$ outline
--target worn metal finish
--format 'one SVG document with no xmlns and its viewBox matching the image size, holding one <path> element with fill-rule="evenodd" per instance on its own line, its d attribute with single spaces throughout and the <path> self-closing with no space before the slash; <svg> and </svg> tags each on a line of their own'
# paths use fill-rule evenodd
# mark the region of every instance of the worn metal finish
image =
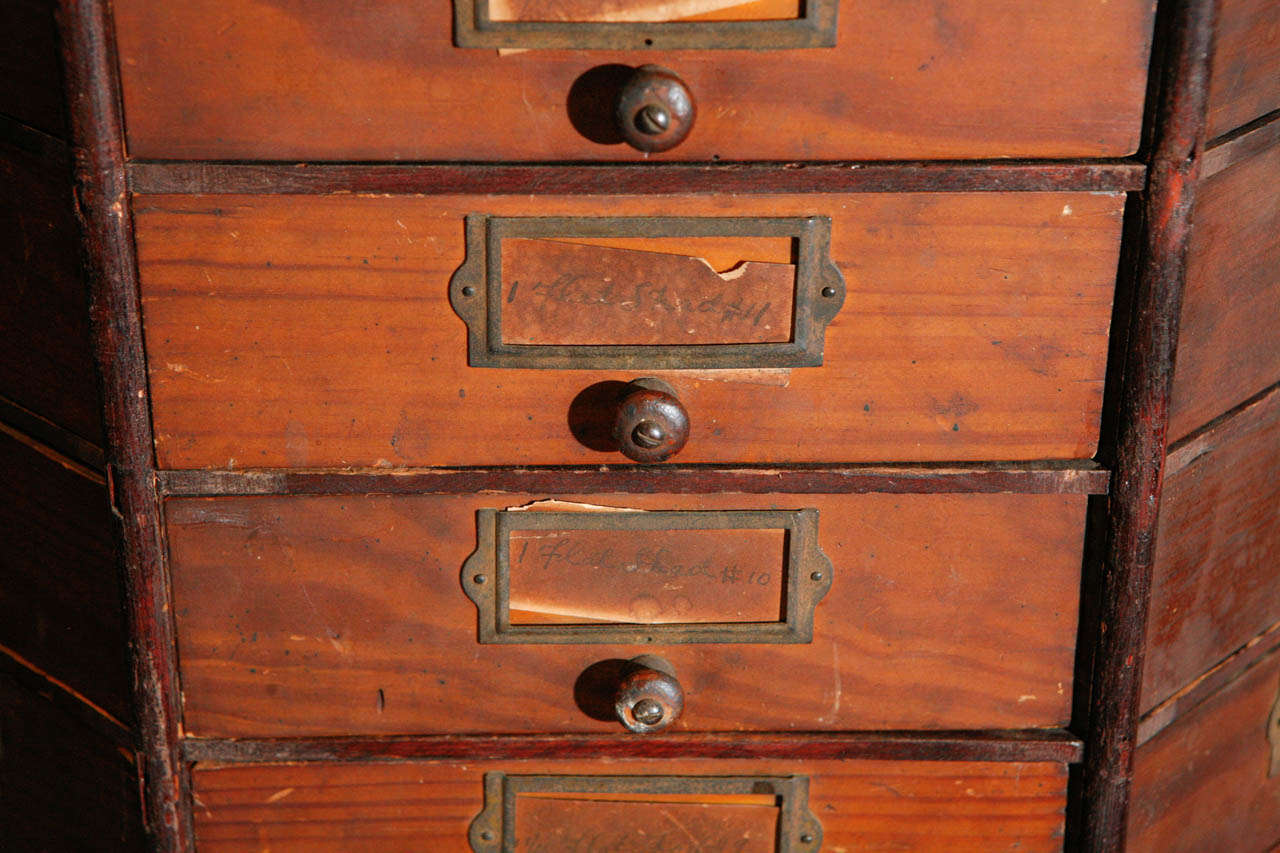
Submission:
<svg viewBox="0 0 1280 853">
<path fill-rule="evenodd" d="M 1082 819 L 1072 844 L 1089 851 L 1123 851 L 1139 711 L 1139 698 L 1153 555 L 1167 437 L 1168 409 L 1195 189 L 1201 168 L 1215 0 L 1170 0 L 1161 4 L 1162 76 L 1154 113 L 1155 133 L 1143 210 L 1144 230 L 1132 305 L 1114 441 L 1114 473 L 1107 519 L 1108 532 L 1096 592 L 1098 601 L 1085 759 L 1079 791 Z"/>
<path fill-rule="evenodd" d="M 638 22 L 634 23 L 498 21 L 490 20 L 488 0 L 454 0 L 454 45 L 466 48 L 587 50 L 592 49 L 619 50 L 735 49 L 740 50 L 760 50 L 832 47 L 836 45 L 838 0 L 806 0 L 798 18 L 790 20 L 684 22 Z"/>
<path fill-rule="evenodd" d="M 696 104 L 692 93 L 675 72 L 656 65 L 647 65 L 639 67 L 624 84 L 616 104 L 615 117 L 618 129 L 627 143 L 638 150 L 646 152 L 661 152 L 674 148 L 688 136 L 696 119 Z"/>
<path fill-rule="evenodd" d="M 644 378 L 629 383 L 620 399 L 613 429 L 613 437 L 621 453 L 636 462 L 645 463 L 663 462 L 677 454 L 686 445 L 690 432 L 690 421 L 688 413 L 672 388 L 668 384 L 652 378 Z"/>
<path fill-rule="evenodd" d="M 812 640 L 814 609 L 832 585 L 832 564 L 818 546 L 818 512 L 811 509 L 783 511 L 707 511 L 513 512 L 481 508 L 477 515 L 477 549 L 466 561 L 461 572 L 463 588 L 478 610 L 478 639 L 482 643 L 671 645 L 697 643 L 807 643 Z M 782 529 L 788 532 L 782 619 L 776 622 L 719 622 L 641 625 L 631 624 L 575 624 L 569 625 L 511 624 L 509 611 L 510 535 L 513 530 L 603 530 L 634 531 L 692 530 Z"/>
<path fill-rule="evenodd" d="M 470 826 L 469 837 L 474 853 L 514 853 L 516 849 L 516 798 L 522 794 L 552 793 L 611 794 L 646 795 L 772 795 L 776 797 L 779 811 L 776 853 L 802 853 L 821 850 L 822 826 L 808 808 L 809 778 L 804 776 L 579 776 L 525 775 L 490 772 L 484 778 L 485 806 Z"/>
<path fill-rule="evenodd" d="M 133 230 L 126 183 L 123 118 L 107 0 L 60 0 L 56 10 L 71 119 L 77 198 L 90 290 L 94 349 L 102 382 L 108 487 L 118 524 L 118 539 L 127 594 L 134 669 L 134 681 L 146 827 L 158 850 L 180 852 L 194 849 L 186 770 L 179 753 L 181 706 L 177 683 L 173 625 L 155 485 L 153 447 Z"/>
<path fill-rule="evenodd" d="M 473 213 L 466 218 L 466 259 L 451 279 L 449 289 L 451 305 L 468 326 L 469 363 L 472 367 L 655 370 L 740 368 L 790 368 L 822 365 L 825 328 L 845 302 L 845 281 L 830 256 L 830 218 L 817 216 L 802 218 L 635 217 L 627 218 L 559 217 L 496 217 Z M 503 239 L 635 237 L 682 237 L 750 236 L 795 238 L 798 245 L 791 341 L 772 343 L 634 346 L 618 345 L 531 345 L 503 343 L 502 327 L 503 281 L 500 261 Z"/>
<path fill-rule="evenodd" d="M 665 660 L 652 655 L 643 655 L 629 661 L 630 668 L 621 679 L 615 697 L 615 710 L 619 720 L 629 732 L 647 734 L 665 729 L 679 717 L 684 708 L 684 693 L 672 666 Z"/>
</svg>

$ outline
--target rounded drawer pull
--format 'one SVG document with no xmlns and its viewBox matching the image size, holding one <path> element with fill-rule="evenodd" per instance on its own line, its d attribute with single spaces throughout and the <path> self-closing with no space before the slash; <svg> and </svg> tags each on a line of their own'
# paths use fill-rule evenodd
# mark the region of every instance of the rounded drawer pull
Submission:
<svg viewBox="0 0 1280 853">
<path fill-rule="evenodd" d="M 688 439 L 690 426 L 688 413 L 670 386 L 656 379 L 646 378 L 632 381 L 622 393 L 613 424 L 612 436 L 621 452 L 630 459 L 642 463 L 662 462 L 672 457 L 684 447 Z"/>
<path fill-rule="evenodd" d="M 636 70 L 622 87 L 617 103 L 615 116 L 619 132 L 632 147 L 644 152 L 659 152 L 669 150 L 684 140 L 693 126 L 696 110 L 692 94 L 683 82 L 674 72 L 656 65 L 643 65 Z"/>
<path fill-rule="evenodd" d="M 615 698 L 615 711 L 620 722 L 630 731 L 636 733 L 654 732 L 665 728 L 677 719 L 683 710 L 683 691 L 670 664 L 658 657 L 645 655 L 632 659 L 630 669 L 620 681 Z"/>
</svg>

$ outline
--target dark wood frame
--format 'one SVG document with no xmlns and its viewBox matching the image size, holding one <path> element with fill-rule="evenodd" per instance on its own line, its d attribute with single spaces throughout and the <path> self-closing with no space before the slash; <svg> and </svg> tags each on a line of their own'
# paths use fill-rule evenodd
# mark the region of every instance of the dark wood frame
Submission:
<svg viewBox="0 0 1280 853">
<path fill-rule="evenodd" d="M 119 86 L 107 0 L 58 0 L 85 252 L 91 277 L 95 347 L 103 382 L 108 446 L 106 468 L 130 602 L 140 746 L 145 758 L 145 811 L 158 850 L 192 851 L 188 761 L 343 761 L 457 757 L 634 756 L 797 757 L 1081 761 L 1070 845 L 1092 851 L 1122 850 L 1137 728 L 1137 705 L 1152 554 L 1165 450 L 1168 403 L 1192 204 L 1201 170 L 1218 171 L 1278 133 L 1274 121 L 1223 139 L 1202 159 L 1214 0 L 1162 0 L 1151 86 L 1147 144 L 1140 157 L 1101 161 L 649 165 L 323 164 L 128 162 L 124 146 Z M 703 466 L 654 469 L 477 469 L 395 472 L 157 472 L 155 468 L 129 193 L 666 193 L 726 193 L 1063 190 L 1139 192 L 1139 219 L 1129 225 L 1139 251 L 1126 255 L 1117 312 L 1128 328 L 1117 327 L 1100 465 L 1082 464 L 810 467 L 783 472 Z M 1076 693 L 1086 714 L 1073 732 L 897 732 L 636 738 L 571 736 L 313 739 L 249 741 L 183 739 L 160 500 L 166 495 L 467 491 L 482 488 L 554 492 L 627 491 L 957 491 L 1108 492 L 1097 565 L 1088 568 L 1081 643 L 1094 651 Z"/>
</svg>

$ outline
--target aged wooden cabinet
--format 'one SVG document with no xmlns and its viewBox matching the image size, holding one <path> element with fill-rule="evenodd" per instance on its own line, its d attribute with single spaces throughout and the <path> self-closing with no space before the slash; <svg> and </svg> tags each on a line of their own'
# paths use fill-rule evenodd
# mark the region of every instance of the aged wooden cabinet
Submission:
<svg viewBox="0 0 1280 853">
<path fill-rule="evenodd" d="M 9 537 L 0 589 L 0 815 L 19 849 L 439 851 L 1268 850 L 1280 841 L 1280 158 L 1280 5 L 1272 0 L 984 2 L 384 0 L 357 4 L 327 0 L 14 0 L 1 14 L 14 38 L 0 55 L 4 207 L 0 425 Z"/>
</svg>

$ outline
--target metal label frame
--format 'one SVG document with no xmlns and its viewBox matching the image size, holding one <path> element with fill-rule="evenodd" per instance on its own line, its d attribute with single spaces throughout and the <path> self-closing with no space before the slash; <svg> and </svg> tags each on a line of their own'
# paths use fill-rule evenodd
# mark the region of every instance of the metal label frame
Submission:
<svg viewBox="0 0 1280 853">
<path fill-rule="evenodd" d="M 771 794 L 778 798 L 779 817 L 776 853 L 807 853 L 820 850 L 823 836 L 821 825 L 808 807 L 809 778 L 805 776 L 751 776 L 729 777 L 701 776 L 592 776 L 516 775 L 494 771 L 484 773 L 484 808 L 470 825 L 469 839 L 473 853 L 513 853 L 516 849 L 516 799 L 519 794 L 545 792 L 595 794 L 648 794 L 653 795 L 692 794 L 696 795 Z"/>
<path fill-rule="evenodd" d="M 478 640 L 482 644 L 601 644 L 656 645 L 718 643 L 793 644 L 812 642 L 814 610 L 832 585 L 832 564 L 818 546 L 818 513 L 817 509 L 787 510 L 566 512 L 554 511 L 509 511 L 486 508 L 477 511 L 477 549 L 462 566 L 461 579 L 464 591 L 477 607 Z M 643 624 L 511 624 L 509 616 L 509 542 L 511 530 L 734 530 L 738 529 L 781 529 L 787 531 L 785 579 L 781 587 L 783 618 L 776 622 L 726 622 Z"/>
<path fill-rule="evenodd" d="M 838 0 L 805 0 L 800 17 L 788 20 L 677 22 L 569 22 L 494 21 L 489 18 L 489 0 L 454 0 L 454 45 L 461 48 L 584 50 L 589 49 L 625 50 L 728 49 L 753 50 L 827 48 L 836 47 Z"/>
<path fill-rule="evenodd" d="M 450 280 L 449 294 L 452 307 L 468 326 L 468 364 L 473 367 L 569 369 L 659 370 L 745 368 L 790 368 L 822 365 L 826 327 L 843 306 L 846 288 L 843 276 L 830 257 L 831 225 L 830 217 L 502 217 L 471 213 L 466 218 L 466 259 Z M 714 344 L 629 345 L 625 344 L 559 345 L 505 344 L 502 340 L 502 287 L 501 251 L 503 239 L 563 237 L 682 237 L 746 236 L 791 237 L 799 243 L 790 340 L 785 342 Z"/>
</svg>

